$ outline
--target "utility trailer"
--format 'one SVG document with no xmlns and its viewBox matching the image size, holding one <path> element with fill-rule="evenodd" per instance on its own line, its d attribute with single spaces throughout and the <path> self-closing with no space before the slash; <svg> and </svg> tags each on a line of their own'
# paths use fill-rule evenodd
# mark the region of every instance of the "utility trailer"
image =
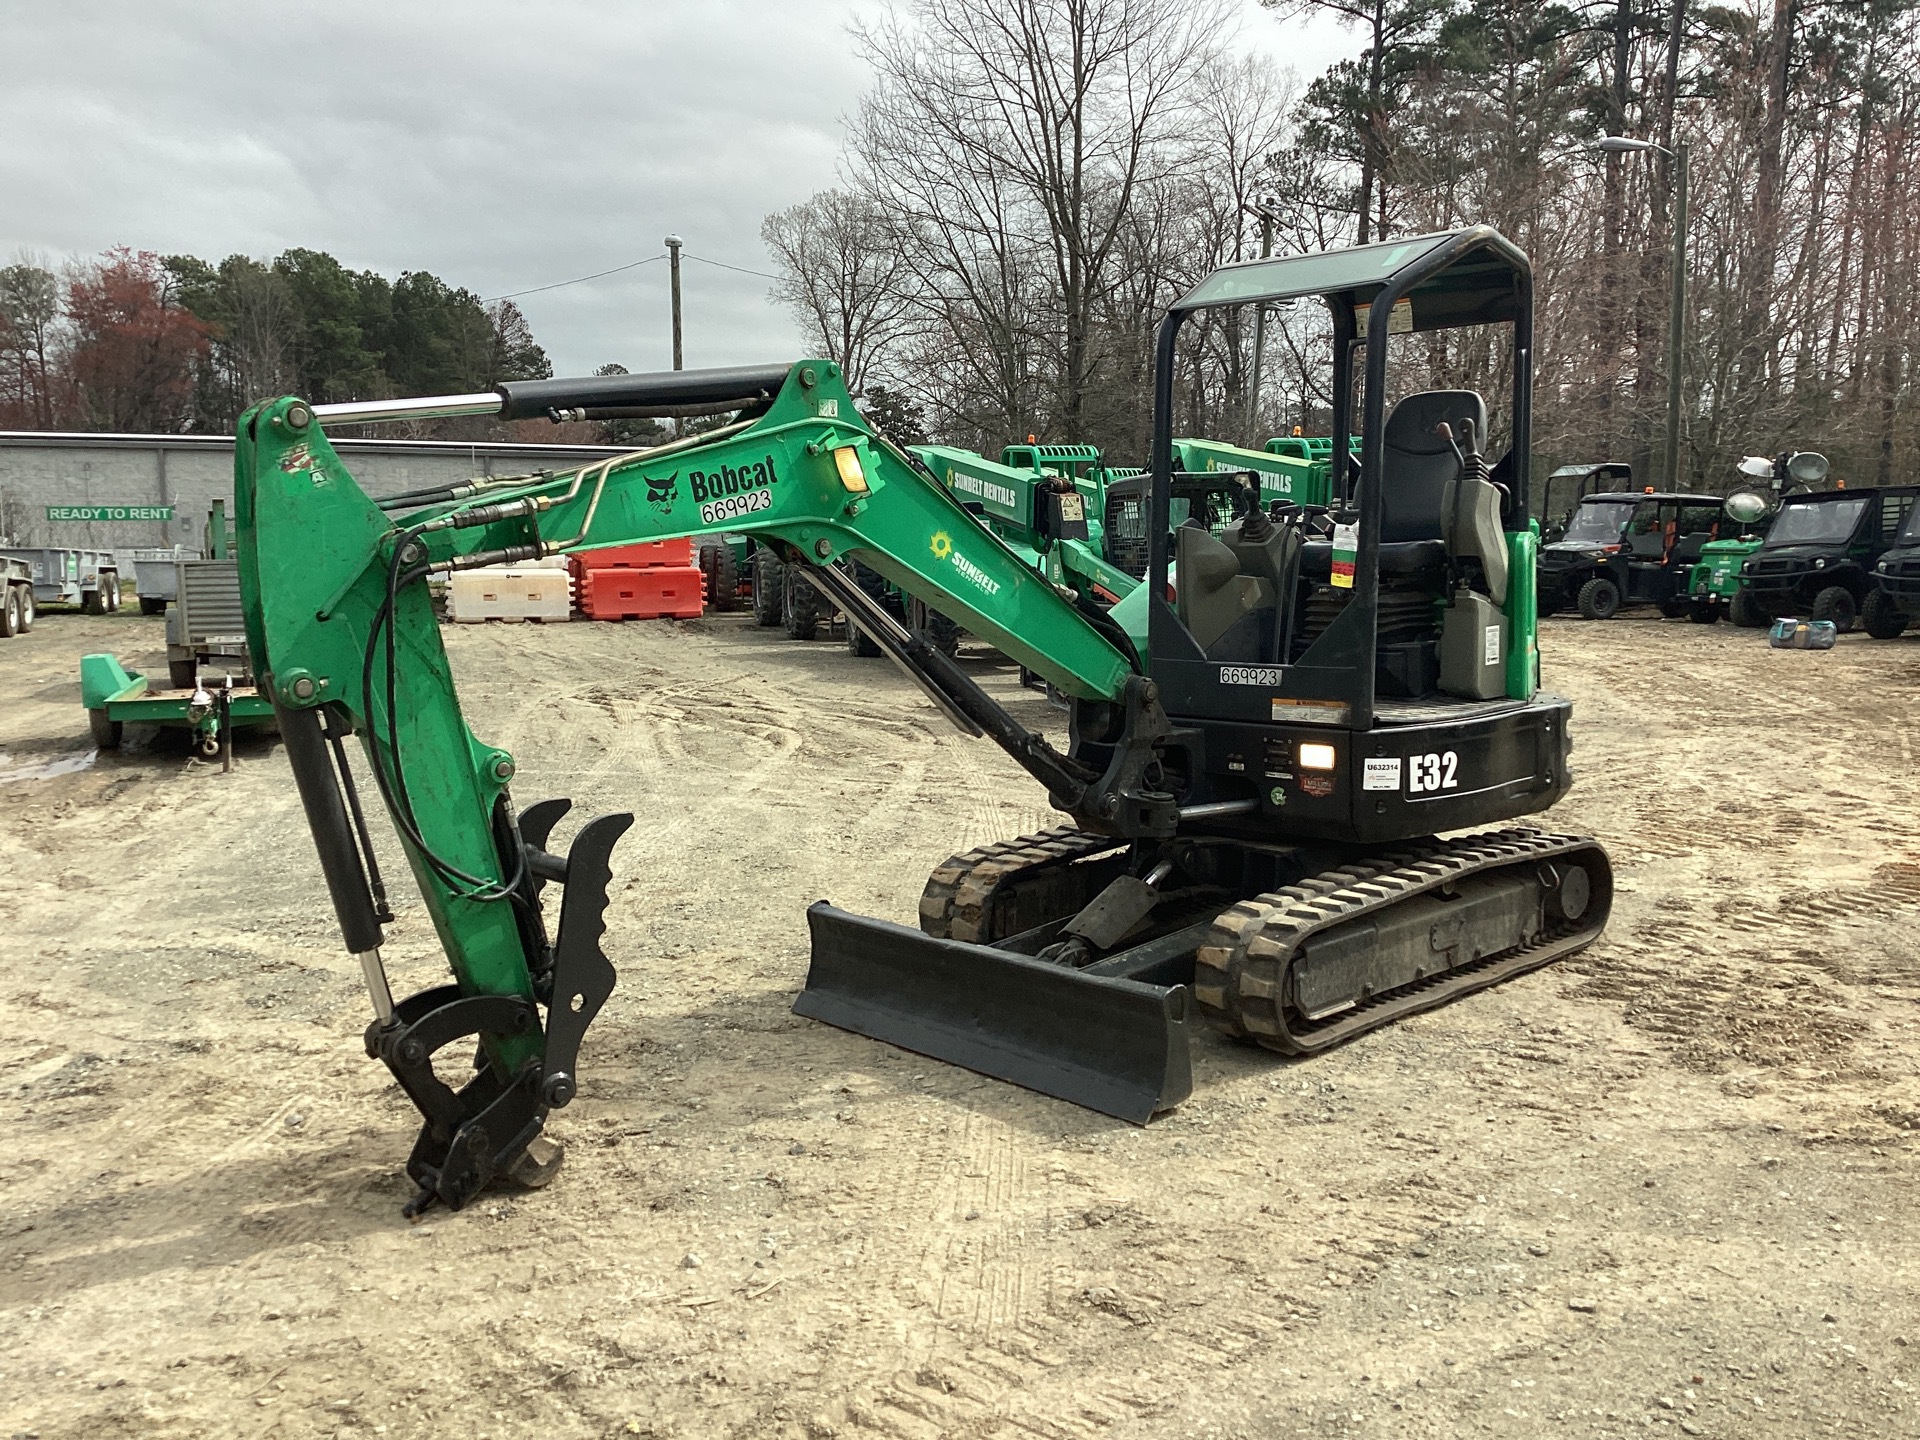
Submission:
<svg viewBox="0 0 1920 1440">
<path fill-rule="evenodd" d="M 172 547 L 145 547 L 134 550 L 135 587 L 141 613 L 148 615 L 161 615 L 178 596 L 178 563 L 193 555 L 186 547 L 177 545 Z"/>
<path fill-rule="evenodd" d="M 112 654 L 93 654 L 82 657 L 81 674 L 82 692 L 92 738 L 100 749 L 119 749 L 124 725 L 130 723 L 191 730 L 198 753 L 205 758 L 220 756 L 230 759 L 232 734 L 237 728 L 262 726 L 273 722 L 272 702 L 251 685 L 238 683 L 235 676 L 208 677 L 209 683 L 180 688 L 155 689 L 142 674 L 126 670 Z"/>
<path fill-rule="evenodd" d="M 77 605 L 87 613 L 96 615 L 118 610 L 120 601 L 120 578 L 117 558 L 113 550 L 69 547 L 8 547 L 0 548 L 0 555 L 24 561 L 30 568 L 36 605 L 61 604 Z"/>
<path fill-rule="evenodd" d="M 0 555 L 0 580 L 4 580 L 5 592 L 0 601 L 0 637 L 9 639 L 31 629 L 35 614 L 35 591 L 31 567 L 26 561 L 10 556 Z"/>
</svg>

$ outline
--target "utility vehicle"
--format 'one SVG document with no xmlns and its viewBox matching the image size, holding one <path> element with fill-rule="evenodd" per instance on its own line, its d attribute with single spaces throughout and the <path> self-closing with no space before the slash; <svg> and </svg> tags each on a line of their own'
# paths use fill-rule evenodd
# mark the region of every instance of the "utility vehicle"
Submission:
<svg viewBox="0 0 1920 1440">
<path fill-rule="evenodd" d="M 1688 618 L 1695 623 L 1715 624 L 1724 616 L 1739 591 L 1741 564 L 1761 547 L 1775 510 L 1767 495 L 1744 489 L 1727 496 L 1723 506 L 1723 521 L 1719 537 L 1705 544 L 1687 584 Z"/>
<path fill-rule="evenodd" d="M 1800 491 L 1785 496 L 1761 546 L 1741 563 L 1739 587 L 1729 608 L 1734 623 L 1753 628 L 1764 627 L 1776 618 L 1792 616 L 1831 621 L 1843 633 L 1851 630 L 1875 583 L 1879 559 L 1890 549 L 1920 494 L 1920 486 Z"/>
<path fill-rule="evenodd" d="M 1584 494 L 1577 502 L 1561 538 L 1540 548 L 1538 591 L 1542 615 L 1573 607 L 1588 620 L 1608 620 L 1623 606 L 1652 604 L 1670 618 L 1687 613 L 1689 580 L 1705 545 L 1719 534 L 1723 499 L 1717 496 L 1648 491 Z"/>
<path fill-rule="evenodd" d="M 1584 497 L 1604 490 L 1626 492 L 1633 490 L 1631 466 L 1623 462 L 1602 462 L 1567 465 L 1557 468 L 1546 479 L 1538 512 L 1542 519 L 1541 535 L 1543 544 L 1555 541 L 1563 537 L 1574 510 Z"/>
<path fill-rule="evenodd" d="M 1892 639 L 1902 634 L 1920 614 L 1920 505 L 1909 509 L 1889 549 L 1874 563 L 1873 582 L 1862 605 L 1861 624 L 1869 636 L 1876 639 Z"/>
</svg>

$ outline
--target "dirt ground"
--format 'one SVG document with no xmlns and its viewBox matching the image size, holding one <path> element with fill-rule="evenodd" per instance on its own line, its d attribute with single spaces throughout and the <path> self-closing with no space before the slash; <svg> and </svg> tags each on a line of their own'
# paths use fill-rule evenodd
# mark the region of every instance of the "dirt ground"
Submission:
<svg viewBox="0 0 1920 1440">
<path fill-rule="evenodd" d="M 413 1112 L 360 1044 L 368 1006 L 337 936 L 283 756 L 268 742 L 245 746 L 231 776 L 163 743 L 90 763 L 76 662 L 89 649 L 154 659 L 160 620 L 52 614 L 0 651 L 0 832 L 5 1145 L 0 1150 L 0 1435 L 983 1437 L 1920 1436 L 1920 1078 L 1920 776 L 1913 750 L 1920 642 L 1845 638 L 1834 653 L 1770 652 L 1757 633 L 1640 619 L 1546 625 L 1547 682 L 1576 699 L 1578 786 L 1553 823 L 1596 832 L 1612 850 L 1620 892 L 1610 931 L 1588 954 L 1304 1064 L 1203 1037 L 1191 1101 L 1141 1130 L 790 1016 L 806 967 L 805 905 L 815 899 L 910 922 L 926 873 L 951 851 L 1052 823 L 1037 789 L 993 748 L 950 733 L 889 666 L 722 617 L 683 623 L 455 628 L 447 633 L 474 728 L 519 757 L 518 800 L 570 794 L 580 816 L 632 808 L 639 822 L 618 851 L 607 947 L 622 982 L 585 1044 L 580 1100 L 553 1121 L 570 1154 L 554 1186 L 404 1223 Z M 445 967 L 416 902 L 389 931 L 396 990 L 438 983 Z M 1061 719 L 982 660 L 975 670 L 1032 724 Z"/>
</svg>

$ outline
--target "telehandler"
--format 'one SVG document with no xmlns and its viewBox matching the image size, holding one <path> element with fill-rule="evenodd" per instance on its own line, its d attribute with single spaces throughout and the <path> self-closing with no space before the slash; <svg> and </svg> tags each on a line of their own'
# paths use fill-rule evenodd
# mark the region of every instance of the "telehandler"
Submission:
<svg viewBox="0 0 1920 1440">
<path fill-rule="evenodd" d="M 581 1039 L 616 982 L 601 946 L 612 850 L 631 815 L 591 819 L 561 857 L 546 847 L 569 801 L 513 804 L 514 758 L 468 730 L 428 599 L 428 576 L 593 547 L 721 530 L 751 534 L 855 620 L 963 732 L 990 737 L 1039 783 L 1070 824 L 951 857 L 928 879 L 916 928 L 813 905 L 811 967 L 797 1012 L 1138 1123 L 1190 1094 L 1189 1036 L 1198 1023 L 1301 1057 L 1549 963 L 1594 941 L 1611 908 L 1611 864 L 1595 840 L 1508 823 L 1549 809 L 1569 790 L 1570 702 L 1538 691 L 1528 467 L 1534 307 L 1526 257 L 1489 226 L 1245 265 L 1215 271 L 1172 307 L 1156 335 L 1148 579 L 1108 613 L 1063 596 L 859 416 L 833 363 L 512 382 L 478 395 L 318 406 L 283 396 L 242 416 L 235 455 L 240 558 L 251 650 L 275 708 L 346 946 L 363 968 L 375 1016 L 365 1039 L 423 1113 L 407 1212 L 464 1205 L 498 1175 L 537 1184 L 558 1162 L 542 1124 L 574 1097 Z M 1331 310 L 1333 433 L 1359 433 L 1324 539 L 1244 486 L 1245 504 L 1221 531 L 1169 523 L 1176 344 L 1183 323 L 1204 309 L 1311 297 Z M 720 428 L 537 482 L 475 483 L 375 502 L 358 487 L 326 439 L 326 425 L 445 415 L 576 416 L 699 406 L 738 413 Z M 1027 730 L 921 634 L 894 621 L 837 563 L 851 556 L 1048 680 L 1072 706 L 1067 748 Z M 450 962 L 455 982 L 395 1002 L 381 956 L 386 905 L 347 755 L 351 736 L 391 818 Z M 1464 389 L 1387 396 L 1389 316 L 1424 357 L 1442 328 L 1489 327 L 1510 352 L 1509 453 L 1490 467 L 1486 402 Z M 1296 654 L 1302 606 L 1318 605 L 1313 638 Z M 540 902 L 562 885 L 555 932 Z"/>
</svg>

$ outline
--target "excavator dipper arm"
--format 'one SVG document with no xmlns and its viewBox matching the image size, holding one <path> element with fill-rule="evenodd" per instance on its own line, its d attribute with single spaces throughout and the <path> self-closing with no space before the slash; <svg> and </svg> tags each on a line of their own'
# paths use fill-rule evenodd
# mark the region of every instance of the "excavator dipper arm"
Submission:
<svg viewBox="0 0 1920 1440">
<path fill-rule="evenodd" d="M 835 366 L 812 360 L 786 369 L 508 383 L 490 395 L 319 408 L 288 396 L 243 415 L 236 446 L 236 515 L 242 595 L 254 663 L 273 702 L 346 945 L 363 966 L 374 1010 L 366 1048 L 389 1067 L 425 1117 L 408 1169 L 419 1188 L 409 1213 L 437 1201 L 457 1209 L 498 1176 L 538 1182 L 552 1166 L 536 1143 L 549 1111 L 572 1100 L 580 1038 L 615 984 L 600 946 L 612 848 L 633 817 L 603 816 L 582 828 L 564 859 L 546 852 L 547 836 L 571 802 L 550 800 L 516 813 L 510 794 L 514 758 L 475 736 L 464 721 L 425 581 L 434 574 L 642 541 L 722 531 L 753 533 L 815 582 L 921 684 L 956 724 L 996 740 L 1085 828 L 1115 833 L 1171 833 L 1171 801 L 1148 788 L 1153 739 L 1166 728 L 1153 691 L 1117 632 L 1103 632 L 860 418 Z M 358 486 L 327 441 L 324 423 L 448 413 L 575 416 L 686 411 L 739 405 L 751 419 L 561 473 L 373 499 Z M 1106 708 L 1119 741 L 1103 774 L 1072 760 L 1017 723 L 935 647 L 881 610 L 832 562 L 855 558 L 1086 704 Z M 452 969 L 455 983 L 394 1002 L 380 951 L 390 912 L 343 742 L 355 735 Z M 478 1038 L 475 1074 L 456 1089 L 433 1071 L 436 1052 Z M 554 881 L 565 886 L 556 934 L 548 938 L 539 892 Z"/>
</svg>

